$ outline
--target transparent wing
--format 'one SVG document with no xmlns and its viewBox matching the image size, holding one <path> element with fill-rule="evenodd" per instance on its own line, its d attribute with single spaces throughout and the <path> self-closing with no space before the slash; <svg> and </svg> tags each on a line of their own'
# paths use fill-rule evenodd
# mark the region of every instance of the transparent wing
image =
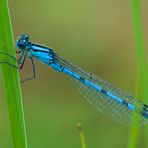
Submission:
<svg viewBox="0 0 148 148">
<path fill-rule="evenodd" d="M 111 118 L 124 124 L 130 124 L 132 120 L 133 122 L 136 121 L 133 115 L 134 112 L 139 116 L 140 120 L 139 125 L 141 125 L 147 123 L 147 121 L 141 114 L 142 103 L 131 96 L 131 95 L 124 92 L 122 90 L 115 87 L 102 80 L 91 74 L 81 69 L 77 66 L 73 64 L 67 60 L 63 58 L 59 57 L 57 57 L 57 62 L 63 66 L 78 74 L 85 79 L 89 80 L 97 85 L 98 85 L 107 91 L 111 92 L 114 95 L 124 100 L 129 103 L 134 104 L 132 105 L 136 106 L 136 110 L 134 111 L 130 110 L 124 105 L 119 103 L 108 96 L 107 96 L 104 94 L 99 92 L 92 88 L 77 80 L 73 78 L 72 79 L 73 82 L 76 87 L 83 96 L 98 110 L 105 114 Z"/>
<path fill-rule="evenodd" d="M 92 88 L 85 85 L 77 80 L 73 79 L 72 80 L 73 82 L 76 87 L 80 92 L 90 103 L 91 104 L 97 109 L 111 118 L 124 124 L 130 124 L 133 118 L 133 121 L 135 121 L 135 119 L 133 115 L 134 112 L 130 110 L 124 105 L 120 104 L 114 100 L 107 96 L 93 89 Z M 127 99 L 130 103 L 132 102 L 134 104 L 141 104 L 140 102 L 134 99 L 133 99 L 130 95 L 128 99 L 126 94 L 126 96 L 120 92 L 121 93 L 117 95 L 123 98 L 124 98 L 126 97 L 126 101 Z M 140 118 L 139 126 L 147 122 L 145 118 L 137 111 L 136 113 Z M 106 84 L 105 86 L 106 90 L 110 91 L 111 92 L 114 94 L 116 93 L 117 89 L 114 92 L 113 88 L 107 88 Z"/>
</svg>

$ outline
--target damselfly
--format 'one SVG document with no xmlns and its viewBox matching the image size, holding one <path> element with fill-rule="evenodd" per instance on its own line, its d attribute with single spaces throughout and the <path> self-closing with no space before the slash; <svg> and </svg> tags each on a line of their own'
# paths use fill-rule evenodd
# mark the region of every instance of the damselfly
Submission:
<svg viewBox="0 0 148 148">
<path fill-rule="evenodd" d="M 27 55 L 31 61 L 32 64 L 33 76 L 23 81 L 25 81 L 30 80 L 34 78 L 35 78 L 35 69 L 33 59 L 35 59 L 45 64 L 46 64 L 52 68 L 57 71 L 65 74 L 71 77 L 73 82 L 82 95 L 97 109 L 112 118 L 122 123 L 129 124 L 132 122 L 130 121 L 136 121 L 136 119 L 134 115 L 133 117 L 134 112 L 139 119 L 139 125 L 141 125 L 147 123 L 148 117 L 148 106 L 130 95 L 115 87 L 111 85 L 99 78 L 83 70 L 78 66 L 59 56 L 56 53 L 52 48 L 49 48 L 39 44 L 33 43 L 29 41 L 29 35 L 25 34 L 19 36 L 18 40 L 16 41 L 16 45 L 19 49 L 18 53 L 20 54 L 20 58 L 18 60 L 11 56 L 6 53 L 0 53 L 6 55 L 15 60 L 20 64 L 20 68 L 7 62 L 0 62 L 0 63 L 9 65 L 19 69 L 23 68 Z"/>
</svg>

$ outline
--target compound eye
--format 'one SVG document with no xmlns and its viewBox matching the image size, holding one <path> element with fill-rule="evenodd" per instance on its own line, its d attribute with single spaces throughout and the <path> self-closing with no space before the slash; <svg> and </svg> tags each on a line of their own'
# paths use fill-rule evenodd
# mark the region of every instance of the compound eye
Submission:
<svg viewBox="0 0 148 148">
<path fill-rule="evenodd" d="M 28 34 L 24 34 L 24 38 L 25 42 L 29 41 L 29 35 Z"/>
</svg>

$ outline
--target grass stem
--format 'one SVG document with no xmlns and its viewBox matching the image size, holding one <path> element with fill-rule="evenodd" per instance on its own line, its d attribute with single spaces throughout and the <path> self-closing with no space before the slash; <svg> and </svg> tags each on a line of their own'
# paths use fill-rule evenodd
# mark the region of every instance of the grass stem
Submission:
<svg viewBox="0 0 148 148">
<path fill-rule="evenodd" d="M 83 129 L 80 123 L 78 123 L 77 126 L 79 132 L 81 145 L 82 145 L 82 148 L 87 148 L 85 138 Z"/>
<path fill-rule="evenodd" d="M 141 12 L 141 5 L 140 0 L 132 0 L 132 15 L 134 32 L 135 40 L 135 44 L 137 59 L 137 75 L 138 73 L 137 82 L 137 86 L 136 93 L 138 98 L 148 98 L 148 90 L 147 92 L 148 86 L 148 75 L 146 65 L 145 49 L 144 46 L 144 39 L 142 23 Z M 134 124 L 132 124 L 129 136 L 128 148 L 136 148 L 137 143 L 138 139 L 139 128 L 136 123 Z M 148 103 L 148 100 L 147 101 Z"/>
<path fill-rule="evenodd" d="M 23 109 L 22 100 L 22 98 L 20 86 L 20 80 L 18 70 L 12 67 L 5 64 L 0 64 L 0 65 L 2 69 L 2 75 L 4 90 L 5 97 L 7 100 L 7 104 L 10 122 L 11 129 L 14 147 L 15 148 L 27 148 L 27 142 L 25 126 Z M 0 0 L 0 51 L 11 55 L 15 57 L 15 53 L 14 44 L 12 27 L 10 18 L 8 4 L 7 0 Z M 0 62 L 5 61 L 9 62 L 12 64 L 16 65 L 16 62 L 9 58 L 8 56 L 0 54 Z"/>
</svg>

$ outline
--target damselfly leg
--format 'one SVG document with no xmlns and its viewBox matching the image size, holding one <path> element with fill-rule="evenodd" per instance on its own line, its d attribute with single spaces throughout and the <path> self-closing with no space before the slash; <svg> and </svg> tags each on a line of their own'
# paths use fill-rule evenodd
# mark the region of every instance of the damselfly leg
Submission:
<svg viewBox="0 0 148 148">
<path fill-rule="evenodd" d="M 17 54 L 21 54 L 20 55 L 19 59 L 17 59 L 14 57 L 6 53 L 0 51 L 0 55 L 1 54 L 5 55 L 9 57 L 18 63 L 20 66 L 17 66 L 10 63 L 6 61 L 0 61 L 0 64 L 6 64 L 14 68 L 18 69 L 22 69 L 24 65 L 25 61 L 27 57 L 27 51 L 16 51 Z M 32 76 L 26 79 L 21 81 L 21 83 L 25 82 L 29 80 L 31 80 L 35 78 L 35 69 L 34 62 L 32 57 L 28 58 L 30 59 L 32 67 Z"/>
<path fill-rule="evenodd" d="M 20 56 L 19 59 L 17 59 L 14 57 L 6 53 L 2 52 L 0 52 L 0 54 L 1 54 L 5 55 L 9 57 L 15 61 L 19 64 L 21 65 L 19 66 L 18 67 L 6 61 L 0 61 L 0 64 L 6 64 L 13 67 L 18 69 L 22 69 L 26 58 L 27 52 L 22 51 Z M 22 60 L 22 61 L 21 62 L 21 60 Z"/>
<path fill-rule="evenodd" d="M 32 66 L 32 76 L 26 79 L 21 81 L 21 83 L 34 79 L 35 79 L 35 75 L 36 75 L 35 71 L 35 67 L 34 62 L 32 57 L 30 57 L 30 59 Z"/>
<path fill-rule="evenodd" d="M 7 56 L 14 60 L 19 64 L 21 64 L 20 59 L 21 58 L 17 59 L 14 57 L 6 53 L 0 51 L 0 54 L 6 55 Z M 17 53 L 17 52 L 16 51 L 16 53 Z"/>
</svg>

